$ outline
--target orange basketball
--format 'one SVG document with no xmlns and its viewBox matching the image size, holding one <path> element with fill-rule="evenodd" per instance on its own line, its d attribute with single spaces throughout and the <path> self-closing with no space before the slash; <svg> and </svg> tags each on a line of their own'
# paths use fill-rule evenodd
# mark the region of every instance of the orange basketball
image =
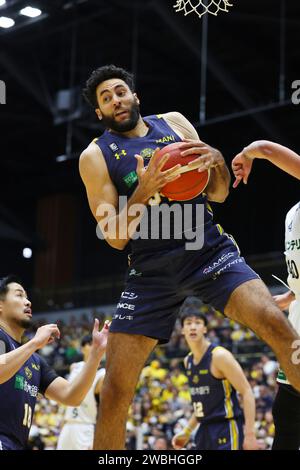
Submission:
<svg viewBox="0 0 300 470">
<path fill-rule="evenodd" d="M 162 148 L 158 153 L 159 157 L 163 157 L 167 153 L 170 155 L 168 160 L 163 167 L 162 172 L 173 167 L 178 164 L 181 164 L 183 172 L 180 178 L 172 182 L 166 184 L 160 191 L 162 195 L 170 199 L 180 201 L 191 200 L 203 192 L 208 183 L 210 174 L 209 169 L 202 172 L 198 172 L 198 169 L 188 170 L 187 164 L 200 156 L 196 155 L 181 156 L 181 149 L 179 148 L 182 142 L 176 142 Z"/>
</svg>

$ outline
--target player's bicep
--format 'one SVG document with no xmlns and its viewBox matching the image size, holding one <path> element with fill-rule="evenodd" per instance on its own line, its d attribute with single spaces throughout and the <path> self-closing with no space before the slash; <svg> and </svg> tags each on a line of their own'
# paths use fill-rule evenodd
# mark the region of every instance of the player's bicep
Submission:
<svg viewBox="0 0 300 470">
<path fill-rule="evenodd" d="M 116 214 L 118 209 L 118 196 L 116 190 L 114 186 L 108 182 L 106 182 L 100 188 L 93 186 L 86 187 L 88 201 L 92 213 L 97 222 L 101 224 L 102 220 L 108 217 Z"/>
<path fill-rule="evenodd" d="M 80 175 L 84 183 L 90 208 L 96 220 L 99 222 L 103 216 L 102 213 L 104 212 L 105 206 L 110 207 L 113 209 L 117 209 L 118 205 L 118 196 L 117 191 L 109 176 L 107 168 L 102 155 L 92 148 L 92 150 L 84 151 L 80 157 L 79 166 Z"/>
<path fill-rule="evenodd" d="M 200 140 L 197 132 L 193 125 L 179 112 L 172 112 L 162 115 L 167 122 L 178 135 L 182 138 L 194 140 Z"/>
</svg>

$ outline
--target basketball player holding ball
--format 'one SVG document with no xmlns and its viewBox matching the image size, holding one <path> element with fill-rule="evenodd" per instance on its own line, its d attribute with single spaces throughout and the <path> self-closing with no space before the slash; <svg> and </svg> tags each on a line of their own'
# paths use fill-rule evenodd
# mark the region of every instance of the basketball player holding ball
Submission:
<svg viewBox="0 0 300 470">
<path fill-rule="evenodd" d="M 197 132 L 188 120 L 177 112 L 141 117 L 139 108 L 140 102 L 134 90 L 133 76 L 123 69 L 110 64 L 96 69 L 87 81 L 84 95 L 93 108 L 106 129 L 102 136 L 91 143 L 83 152 L 80 158 L 80 174 L 86 188 L 89 205 L 107 242 L 114 248 L 122 250 L 128 245 L 131 253 L 124 290 L 111 324 L 107 350 L 107 366 L 93 448 L 101 450 L 124 450 L 127 414 L 141 370 L 154 347 L 169 340 L 180 307 L 188 295 L 196 295 L 229 317 L 251 328 L 271 346 L 285 370 L 290 382 L 300 390 L 300 370 L 291 360 L 293 342 L 298 336 L 275 303 L 259 276 L 245 263 L 234 240 L 220 226 L 213 223 L 213 216 L 209 201 L 223 202 L 229 193 L 230 175 L 223 157 L 219 151 L 200 141 Z M 159 150 L 171 142 L 182 142 L 181 153 L 183 160 L 188 156 L 193 156 L 190 168 L 199 167 L 199 171 L 210 170 L 210 177 L 204 193 L 200 193 L 190 200 L 170 200 L 160 195 L 166 185 L 180 180 L 182 167 L 178 162 L 173 168 L 164 169 L 169 155 L 160 156 Z M 161 229 L 156 237 L 135 237 L 146 217 L 151 227 L 151 216 L 162 203 L 170 205 L 179 204 L 184 212 L 185 208 L 204 207 L 204 218 L 198 228 L 195 210 L 189 218 L 189 225 L 180 237 L 171 236 L 167 239 L 161 235 Z M 200 249 L 187 249 L 188 233 L 198 230 L 204 232 L 203 242 Z M 127 201 L 124 207 L 119 206 L 119 196 L 127 196 Z M 140 208 L 140 216 L 132 215 L 132 210 L 137 203 Z"/>
</svg>

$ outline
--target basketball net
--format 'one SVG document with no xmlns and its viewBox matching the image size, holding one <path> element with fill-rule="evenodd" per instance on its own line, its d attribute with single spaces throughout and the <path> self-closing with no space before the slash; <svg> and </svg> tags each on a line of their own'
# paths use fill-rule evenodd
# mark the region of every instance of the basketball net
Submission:
<svg viewBox="0 0 300 470">
<path fill-rule="evenodd" d="M 193 12 L 197 14 L 200 18 L 207 13 L 212 14 L 216 16 L 219 12 L 219 11 L 228 12 L 228 8 L 233 5 L 227 0 L 177 0 L 175 5 L 172 5 L 177 13 L 183 11 L 185 16 Z"/>
</svg>

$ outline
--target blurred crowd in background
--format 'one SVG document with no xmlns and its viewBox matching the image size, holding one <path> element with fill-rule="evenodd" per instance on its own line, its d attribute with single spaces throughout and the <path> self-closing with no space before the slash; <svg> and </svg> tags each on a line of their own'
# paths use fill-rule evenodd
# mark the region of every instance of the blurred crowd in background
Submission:
<svg viewBox="0 0 300 470">
<path fill-rule="evenodd" d="M 183 359 L 188 351 L 182 333 L 179 321 L 175 327 L 169 344 L 156 347 L 141 375 L 134 400 L 130 410 L 127 426 L 127 449 L 152 449 L 161 450 L 172 449 L 171 442 L 173 436 L 185 426 L 192 412 L 188 383 L 184 372 Z M 225 347 L 231 350 L 240 363 L 252 387 L 256 400 L 256 429 L 257 437 L 267 450 L 271 448 L 274 432 L 274 427 L 271 409 L 276 390 L 276 378 L 278 365 L 272 353 L 266 345 L 258 340 L 252 332 L 231 321 L 209 307 L 202 305 L 196 298 L 189 298 L 182 307 L 192 313 L 196 309 L 205 313 L 209 324 L 207 336 L 211 342 Z M 106 318 L 106 313 L 90 312 L 91 315 L 72 316 L 67 323 L 60 319 L 55 318 L 61 331 L 61 337 L 59 341 L 45 347 L 40 352 L 50 365 L 54 367 L 57 373 L 67 378 L 71 364 L 81 360 L 80 341 L 83 336 L 91 332 L 92 326 L 91 318 L 96 315 L 102 323 Z M 36 450 L 55 449 L 59 433 L 62 426 L 65 408 L 40 396 L 37 404 L 30 436 L 30 448 Z M 36 328 L 47 322 L 41 318 L 26 334 L 25 341 L 33 336 Z M 193 448 L 192 436 L 187 448 Z"/>
</svg>

